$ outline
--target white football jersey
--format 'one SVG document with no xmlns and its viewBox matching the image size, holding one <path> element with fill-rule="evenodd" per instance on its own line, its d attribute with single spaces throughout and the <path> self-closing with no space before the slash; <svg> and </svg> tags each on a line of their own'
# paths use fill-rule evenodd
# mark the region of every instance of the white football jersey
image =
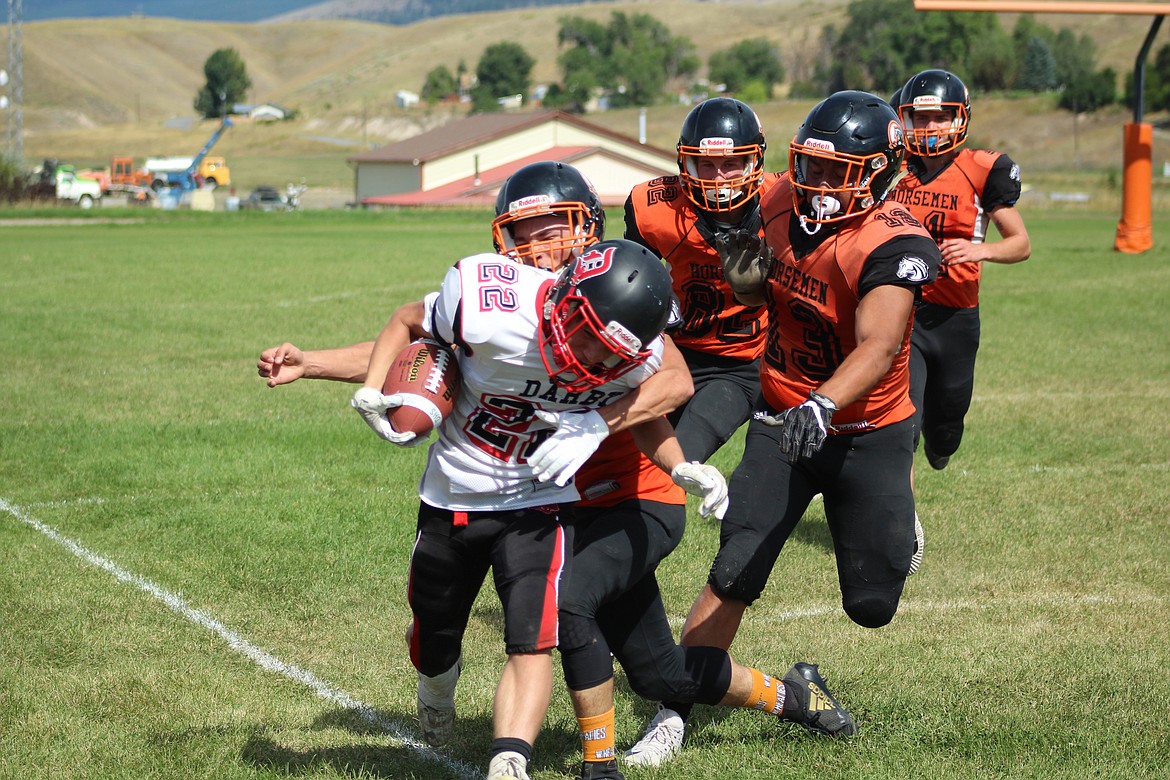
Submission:
<svg viewBox="0 0 1170 780">
<path fill-rule="evenodd" d="M 660 336 L 650 347 L 653 354 L 645 363 L 611 382 L 581 393 L 569 393 L 552 383 L 541 357 L 538 339 L 543 303 L 556 275 L 495 254 L 486 253 L 465 258 L 448 271 L 440 291 L 427 296 L 425 328 L 441 340 L 462 346 L 457 352 L 463 384 L 453 412 L 439 427 L 437 441 L 431 445 L 419 489 L 420 498 L 433 506 L 460 511 L 509 510 L 578 500 L 579 496 L 573 482 L 562 488 L 551 482 L 538 482 L 526 460 L 554 428 L 534 417 L 538 408 L 553 412 L 599 408 L 628 393 L 660 368 L 664 343 Z"/>
</svg>

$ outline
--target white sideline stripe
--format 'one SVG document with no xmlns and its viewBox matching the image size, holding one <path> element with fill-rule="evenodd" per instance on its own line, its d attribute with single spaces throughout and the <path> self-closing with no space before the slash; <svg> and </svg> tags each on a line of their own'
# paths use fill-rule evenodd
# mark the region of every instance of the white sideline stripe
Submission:
<svg viewBox="0 0 1170 780">
<path fill-rule="evenodd" d="M 1082 596 L 1072 596 L 1060 594 L 1051 594 L 1029 599 L 1004 599 L 975 602 L 963 601 L 921 601 L 907 600 L 900 603 L 897 613 L 934 613 L 946 611 L 983 610 L 1005 606 L 1016 607 L 1025 604 L 1040 606 L 1068 606 L 1091 605 L 1162 603 L 1163 599 L 1153 596 L 1137 596 L 1122 598 L 1090 595 Z M 743 623 L 760 624 L 808 618 L 823 617 L 843 613 L 838 605 L 772 612 L 765 609 L 750 609 L 744 614 Z M 671 626 L 680 630 L 686 619 L 679 617 L 670 619 Z"/>
<path fill-rule="evenodd" d="M 380 729 L 393 739 L 425 759 L 438 763 L 454 773 L 470 778 L 480 776 L 481 771 L 463 762 L 444 755 L 414 738 L 396 723 L 384 717 L 367 704 L 355 699 L 344 691 L 322 680 L 309 671 L 285 662 L 253 644 L 223 625 L 219 620 L 191 606 L 181 597 L 89 550 L 27 514 L 24 509 L 0 497 L 0 509 L 55 541 L 89 564 L 105 570 L 119 580 L 135 587 L 161 601 L 170 609 L 190 621 L 216 633 L 234 650 L 244 655 L 261 667 L 310 688 L 317 696 L 356 714 L 367 723 Z M 48 505 L 58 505 L 64 502 L 53 502 Z"/>
<path fill-rule="evenodd" d="M 1074 596 L 1062 594 L 1048 594 L 1029 599 L 995 599 L 977 602 L 965 601 L 902 601 L 898 608 L 898 613 L 933 613 L 946 611 L 983 610 L 1005 606 L 1017 607 L 1023 604 L 1038 606 L 1072 606 L 1125 603 L 1129 604 L 1150 603 L 1161 603 L 1163 599 L 1152 596 L 1136 596 L 1121 598 L 1094 595 Z M 745 616 L 745 622 L 770 622 L 831 615 L 840 612 L 840 606 L 831 606 L 769 613 L 764 610 L 754 616 L 750 609 Z"/>
</svg>

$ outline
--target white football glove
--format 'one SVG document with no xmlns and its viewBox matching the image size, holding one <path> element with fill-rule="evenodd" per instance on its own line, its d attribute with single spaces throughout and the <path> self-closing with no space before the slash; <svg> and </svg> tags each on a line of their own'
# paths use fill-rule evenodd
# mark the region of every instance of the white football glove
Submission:
<svg viewBox="0 0 1170 780">
<path fill-rule="evenodd" d="M 539 482 L 554 480 L 559 487 L 564 487 L 610 433 L 608 425 L 597 411 L 578 412 L 574 411 L 559 413 L 538 410 L 534 413 L 541 420 L 556 427 L 556 432 L 541 444 L 528 460 Z"/>
<path fill-rule="evenodd" d="M 413 432 L 396 432 L 386 417 L 386 411 L 402 406 L 402 399 L 400 394 L 385 395 L 373 388 L 364 386 L 355 392 L 351 404 L 375 433 L 384 440 L 399 446 L 409 448 L 417 446 L 427 441 L 429 436 L 420 438 Z"/>
<path fill-rule="evenodd" d="M 716 519 L 723 520 L 729 504 L 728 487 L 725 479 L 721 472 L 713 466 L 696 462 L 684 462 L 675 466 L 671 473 L 671 477 L 674 483 L 688 493 L 702 498 L 699 511 L 702 518 L 714 515 Z"/>
</svg>

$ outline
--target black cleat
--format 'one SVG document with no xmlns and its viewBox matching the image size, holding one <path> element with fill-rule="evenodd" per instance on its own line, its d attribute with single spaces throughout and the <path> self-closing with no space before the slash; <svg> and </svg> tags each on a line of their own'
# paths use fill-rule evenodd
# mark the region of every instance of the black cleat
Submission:
<svg viewBox="0 0 1170 780">
<path fill-rule="evenodd" d="M 795 705 L 790 712 L 786 701 L 784 719 L 797 723 L 817 733 L 835 737 L 847 737 L 857 733 L 857 726 L 850 713 L 839 704 L 829 691 L 826 682 L 820 674 L 816 665 L 798 661 L 782 679 L 787 685 L 787 692 L 795 697 Z"/>
<path fill-rule="evenodd" d="M 583 762 L 579 780 L 625 780 L 624 775 L 619 771 L 615 758 L 604 762 Z"/>
<path fill-rule="evenodd" d="M 924 452 L 931 467 L 936 470 L 944 470 L 949 463 L 950 455 L 939 455 L 933 452 L 924 438 L 923 443 Z"/>
</svg>

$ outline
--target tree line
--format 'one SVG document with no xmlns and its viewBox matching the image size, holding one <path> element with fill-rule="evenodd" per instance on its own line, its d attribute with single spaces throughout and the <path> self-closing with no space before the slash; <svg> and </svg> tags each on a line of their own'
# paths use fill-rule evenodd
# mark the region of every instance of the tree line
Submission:
<svg viewBox="0 0 1170 780">
<path fill-rule="evenodd" d="M 937 66 L 959 74 L 972 90 L 1055 94 L 1059 107 L 1078 112 L 1093 111 L 1117 101 L 1132 102 L 1132 72 L 1120 79 L 1112 68 L 1097 68 L 1096 45 L 1090 36 L 1047 26 L 1030 14 L 1020 15 L 1011 30 L 1003 28 L 997 15 L 988 13 L 916 12 L 912 0 L 853 0 L 842 26 L 826 25 L 811 50 L 785 52 L 795 61 L 790 75 L 786 70 L 780 47 L 763 37 L 744 40 L 710 54 L 707 84 L 694 83 L 701 64 L 690 39 L 673 35 L 667 25 L 647 14 L 613 13 L 608 24 L 573 16 L 562 17 L 558 32 L 560 80 L 548 86 L 542 98 L 543 105 L 580 113 L 599 98 L 609 108 L 673 101 L 680 94 L 727 91 L 750 103 L 771 99 L 783 83 L 793 97 L 820 97 L 842 89 L 864 89 L 889 97 L 911 74 Z M 474 111 L 498 111 L 497 97 L 530 94 L 533 59 L 519 42 L 500 42 L 489 45 L 476 66 L 470 94 Z M 1170 47 L 1163 45 L 1147 66 L 1145 105 L 1153 111 L 1170 109 Z M 445 64 L 428 72 L 421 97 L 433 103 L 457 92 L 469 69 L 461 61 L 458 79 Z"/>
<path fill-rule="evenodd" d="M 864 89 L 889 97 L 911 74 L 936 66 L 955 72 L 976 92 L 1005 91 L 1055 94 L 1059 107 L 1085 113 L 1119 101 L 1132 104 L 1133 74 L 1125 74 L 1119 94 L 1119 75 L 1110 68 L 1097 68 L 1095 41 L 1065 28 L 1056 31 L 1027 14 L 1019 16 L 1011 30 L 1002 29 L 998 16 L 988 13 L 915 12 L 912 0 L 853 0 L 841 27 L 826 25 L 813 45 L 787 52 L 794 66 L 787 72 L 780 47 L 764 37 L 744 39 L 709 55 L 706 83 L 695 82 L 702 65 L 694 43 L 649 14 L 613 12 L 607 24 L 573 15 L 560 18 L 557 40 L 561 78 L 540 95 L 543 106 L 581 113 L 596 105 L 606 107 L 643 106 L 718 92 L 730 93 L 749 103 L 771 100 L 782 84 L 793 97 L 821 97 L 842 89 Z M 453 70 L 441 63 L 427 74 L 419 95 L 429 103 L 467 93 L 474 111 L 499 111 L 501 98 L 531 99 L 534 59 L 520 43 L 505 41 L 487 45 L 472 73 L 462 60 Z M 242 101 L 251 84 L 243 60 L 233 48 L 217 50 L 204 64 L 206 82 L 195 98 L 194 107 L 205 117 L 221 116 L 235 102 Z M 1170 110 L 1170 45 L 1164 45 L 1147 65 L 1145 105 L 1149 111 Z"/>
</svg>

